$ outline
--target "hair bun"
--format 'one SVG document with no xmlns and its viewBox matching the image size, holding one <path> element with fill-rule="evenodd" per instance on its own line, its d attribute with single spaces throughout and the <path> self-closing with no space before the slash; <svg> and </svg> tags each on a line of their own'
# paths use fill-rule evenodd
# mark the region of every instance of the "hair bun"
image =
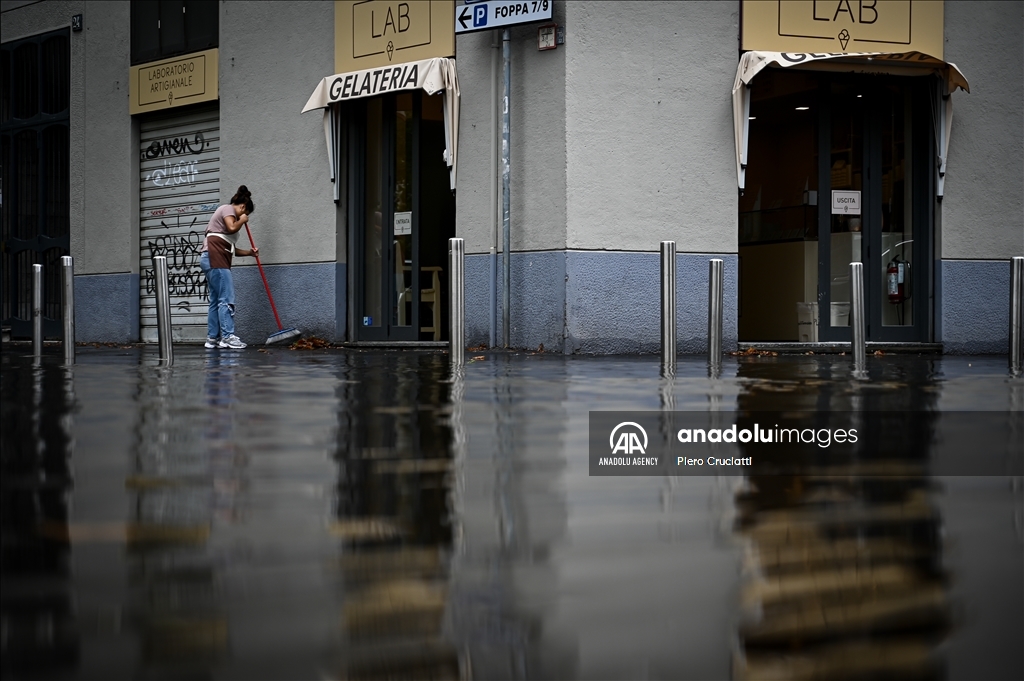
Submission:
<svg viewBox="0 0 1024 681">
<path fill-rule="evenodd" d="M 244 184 L 239 186 L 237 193 L 238 195 L 251 196 L 251 193 Z"/>
</svg>

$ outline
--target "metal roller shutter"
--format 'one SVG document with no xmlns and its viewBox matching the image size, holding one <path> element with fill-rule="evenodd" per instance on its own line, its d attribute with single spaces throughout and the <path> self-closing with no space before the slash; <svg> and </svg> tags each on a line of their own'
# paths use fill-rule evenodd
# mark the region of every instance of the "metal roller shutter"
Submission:
<svg viewBox="0 0 1024 681">
<path fill-rule="evenodd" d="M 140 321 L 142 342 L 158 342 L 155 302 L 154 256 L 167 256 L 172 322 L 172 340 L 177 341 L 196 341 L 205 339 L 209 296 L 205 279 L 199 265 L 200 251 L 206 227 L 220 200 L 219 177 L 219 108 L 207 108 L 177 115 L 144 120 L 141 124 L 140 165 Z"/>
</svg>

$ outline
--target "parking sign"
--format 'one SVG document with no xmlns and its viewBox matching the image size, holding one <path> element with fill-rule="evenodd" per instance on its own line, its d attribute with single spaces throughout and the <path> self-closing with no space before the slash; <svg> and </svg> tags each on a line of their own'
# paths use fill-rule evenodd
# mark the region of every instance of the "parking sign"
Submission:
<svg viewBox="0 0 1024 681">
<path fill-rule="evenodd" d="M 488 1 L 468 4 L 456 9 L 455 20 L 455 33 L 459 34 L 507 26 L 551 20 L 553 0 L 488 0 Z"/>
</svg>

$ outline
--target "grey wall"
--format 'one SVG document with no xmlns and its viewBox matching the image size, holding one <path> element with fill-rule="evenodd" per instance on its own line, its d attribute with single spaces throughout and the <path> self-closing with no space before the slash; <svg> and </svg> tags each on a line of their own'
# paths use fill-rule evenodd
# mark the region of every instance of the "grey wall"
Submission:
<svg viewBox="0 0 1024 681">
<path fill-rule="evenodd" d="M 652 354 L 660 351 L 660 255 L 638 252 L 557 251 L 513 253 L 510 270 L 513 294 L 510 315 L 510 342 L 513 348 L 538 349 L 542 344 L 545 350 L 570 354 Z M 721 256 L 725 262 L 723 338 L 727 352 L 736 348 L 738 263 L 737 255 L 685 254 L 677 256 L 677 351 L 682 354 L 704 353 L 707 349 L 708 260 Z M 466 257 L 466 345 L 475 346 L 489 343 L 489 255 L 471 255 Z M 502 308 L 499 294 L 496 304 L 496 339 L 499 345 L 502 338 Z M 497 267 L 500 274 L 503 258 L 497 257 Z"/>
<path fill-rule="evenodd" d="M 971 94 L 959 91 L 953 95 L 954 117 L 950 140 L 944 196 L 937 212 L 940 226 L 937 276 L 936 340 L 942 341 L 945 353 L 1007 353 L 1008 344 L 1009 257 L 1024 254 L 1024 186 L 1024 60 L 1024 2 L 969 2 L 949 0 L 945 1 L 945 59 L 958 65 L 970 83 Z"/>
<path fill-rule="evenodd" d="M 137 166 L 138 146 L 133 141 L 133 128 L 129 110 L 128 82 L 130 63 L 130 4 L 121 2 L 88 2 L 85 7 L 83 32 L 71 36 L 85 36 L 86 72 L 82 84 L 85 94 L 84 115 L 78 116 L 72 111 L 72 144 L 83 144 L 82 164 L 77 166 L 72 155 L 71 187 L 82 186 L 83 215 L 79 230 L 72 216 L 72 255 L 75 259 L 76 273 L 138 273 L 138 179 Z M 72 88 L 79 86 L 73 78 Z"/>
<path fill-rule="evenodd" d="M 496 188 L 497 159 L 497 141 L 500 137 L 500 122 L 495 114 L 495 68 L 500 68 L 502 59 L 500 40 L 495 40 L 493 30 L 457 36 L 457 68 L 460 87 L 460 125 L 456 203 L 456 236 L 464 239 L 467 254 L 486 253 L 495 243 L 495 222 L 497 211 L 492 212 Z M 496 42 L 498 47 L 492 47 L 492 42 Z"/>
<path fill-rule="evenodd" d="M 554 51 L 538 52 L 535 25 L 512 30 L 511 192 L 512 258 L 510 336 L 513 346 L 579 352 L 657 352 L 658 241 L 675 238 L 681 253 L 702 253 L 694 258 L 680 258 L 680 281 L 706 279 L 708 253 L 736 253 L 737 234 L 730 89 L 735 70 L 739 7 L 734 3 L 560 3 L 555 4 L 555 21 L 565 28 L 566 43 Z M 458 37 L 458 57 L 462 107 L 457 233 L 467 240 L 467 253 L 486 253 L 494 241 L 493 192 L 499 177 L 492 150 L 500 129 L 491 121 L 493 88 L 500 79 L 500 51 L 493 48 L 491 32 Z M 471 345 L 487 341 L 489 326 L 489 265 L 486 257 L 467 258 L 467 331 Z M 680 290 L 680 310 L 706 307 L 706 288 Z M 705 342 L 692 335 L 689 317 L 681 326 L 681 351 L 700 351 Z M 726 321 L 726 337 L 735 341 L 735 321 Z M 727 306 L 735 318 L 733 293 Z M 668 48 L 679 58 L 665 59 Z"/>
<path fill-rule="evenodd" d="M 336 319 L 344 319 L 344 308 L 337 310 L 335 293 L 337 276 L 344 276 L 343 266 L 332 262 L 326 263 L 264 266 L 265 275 L 284 328 L 297 328 L 306 336 L 313 336 L 331 341 L 343 340 L 337 336 Z M 232 267 L 236 296 L 236 334 L 249 344 L 261 344 L 278 329 L 262 279 L 256 267 Z"/>
<path fill-rule="evenodd" d="M 76 275 L 74 279 L 75 311 L 75 338 L 77 342 L 134 342 L 139 340 L 140 314 L 140 280 L 138 274 L 102 274 Z"/>
<path fill-rule="evenodd" d="M 537 50 L 537 24 L 511 27 L 510 140 L 510 195 L 511 245 L 513 251 L 564 248 L 566 217 L 566 133 L 565 81 L 566 45 L 547 51 Z M 457 194 L 456 235 L 466 239 L 466 253 L 486 253 L 493 244 L 501 245 L 500 219 L 495 226 L 492 197 L 497 189 L 497 217 L 501 213 L 500 171 L 501 107 L 494 111 L 492 97 L 501 98 L 502 66 L 501 31 L 486 31 L 457 36 L 457 58 L 461 97 L 459 168 Z M 565 2 L 556 2 L 553 8 L 553 22 L 564 24 Z"/>
<path fill-rule="evenodd" d="M 937 339 L 942 342 L 944 352 L 951 354 L 1003 354 L 1009 351 L 1009 318 L 1010 266 L 1009 261 L 944 259 L 938 263 L 937 282 L 941 292 L 939 299 Z"/>
<path fill-rule="evenodd" d="M 303 333 L 337 341 L 336 258 L 344 252 L 345 234 L 338 234 L 339 225 L 329 173 L 322 112 L 299 113 L 320 79 L 334 73 L 334 3 L 325 2 L 226 2 L 220 6 L 221 202 L 227 202 L 241 183 L 249 186 L 256 208 L 251 223 L 252 236 L 259 248 L 273 296 L 285 327 L 301 327 Z M 262 343 L 277 327 L 253 258 L 239 258 L 234 267 L 239 314 L 236 325 L 238 333 L 247 343 Z"/>
<path fill-rule="evenodd" d="M 565 28 L 566 43 L 551 52 L 536 50 L 536 26 L 515 27 L 512 32 L 511 174 L 512 178 L 512 251 L 566 248 L 655 251 L 661 239 L 676 239 L 681 252 L 734 253 L 737 247 L 736 198 L 730 91 L 737 59 L 738 3 L 711 2 L 647 2 L 643 3 L 557 2 L 554 20 Z M 499 169 L 491 167 L 494 128 L 490 116 L 495 73 L 491 32 L 458 36 L 458 59 L 462 104 L 457 231 L 467 242 L 467 253 L 485 253 L 491 244 L 491 188 Z"/>
<path fill-rule="evenodd" d="M 737 63 L 738 2 L 602 2 L 584 3 L 566 2 L 566 63 L 567 245 L 572 248 L 656 251 L 660 240 L 676 239 L 679 252 L 735 253 L 737 249 L 737 200 L 730 91 Z"/>
<path fill-rule="evenodd" d="M 958 65 L 970 83 L 971 93 L 958 92 L 953 95 L 954 116 L 948 156 L 944 198 L 941 204 L 941 257 L 956 259 L 1001 259 L 1024 254 L 1024 195 L 1022 188 L 1024 169 L 1024 3 L 945 0 L 945 59 Z"/>
<path fill-rule="evenodd" d="M 518 344 L 584 352 L 648 350 L 654 331 L 626 321 L 650 304 L 649 268 L 629 260 L 632 254 L 654 257 L 660 239 L 677 240 L 682 282 L 703 280 L 708 256 L 737 252 L 736 201 L 729 92 L 737 56 L 738 2 L 586 2 L 555 3 L 555 21 L 565 28 L 566 43 L 551 51 L 536 50 L 536 25 L 512 29 L 512 208 L 513 260 L 513 330 Z M 273 273 L 286 325 L 310 325 L 326 336 L 344 334 L 346 286 L 344 215 L 333 204 L 320 113 L 297 113 L 320 78 L 333 72 L 334 5 L 328 2 L 221 3 L 221 67 L 222 201 L 244 182 L 255 192 L 254 234 Z M 953 351 L 1000 351 L 1006 337 L 995 312 L 1005 295 L 981 310 L 978 293 L 1009 255 L 1024 253 L 1022 178 L 1024 174 L 1024 38 L 1024 3 L 946 1 L 946 59 L 958 64 L 971 82 L 973 94 L 957 93 L 945 196 L 939 207 L 936 334 Z M 8 41 L 68 26 L 72 14 L 84 13 L 85 31 L 72 34 L 71 246 L 77 273 L 93 298 L 78 307 L 97 311 L 137 302 L 138 238 L 137 127 L 128 114 L 129 4 L 52 0 L 33 4 L 3 3 L 2 40 Z M 492 108 L 500 77 L 501 54 L 490 31 L 457 37 L 462 104 L 457 229 L 471 255 L 486 253 L 499 237 L 494 199 L 498 194 L 497 144 L 501 133 Z M 487 261 L 471 257 L 468 325 L 477 339 L 488 330 Z M 79 325 L 80 336 L 129 340 L 138 314 L 109 313 L 111 320 Z M 266 305 L 257 271 L 242 258 L 238 274 L 250 311 Z M 680 290 L 680 309 L 699 308 L 706 294 L 696 285 Z M 274 330 L 268 309 L 245 324 L 251 336 Z M 683 344 L 697 351 L 699 338 Z"/>
<path fill-rule="evenodd" d="M 334 4 L 327 2 L 224 2 L 220 9 L 221 199 L 226 202 L 241 183 L 250 187 L 257 208 L 250 225 L 264 263 L 297 263 L 334 262 L 336 251 L 336 222 L 321 112 L 299 113 L 320 79 L 334 72 Z"/>
<path fill-rule="evenodd" d="M 87 3 L 53 0 L 31 4 L 5 3 L 2 9 L 2 42 L 69 27 L 72 15 L 83 13 L 83 31 L 70 33 L 71 68 L 70 113 L 70 252 L 74 259 L 76 299 L 76 336 L 79 341 L 129 342 L 138 339 L 139 327 L 137 131 L 128 112 L 129 38 L 129 3 L 96 1 Z"/>
<path fill-rule="evenodd" d="M 2 13 L 2 42 L 9 41 L 70 26 L 71 16 L 83 13 L 84 30 L 71 33 L 71 119 L 70 124 L 71 204 L 71 254 L 75 259 L 75 274 L 116 273 L 138 273 L 137 240 L 138 205 L 137 176 L 132 175 L 131 159 L 136 155 L 132 141 L 132 122 L 128 113 L 129 31 L 129 4 L 122 2 L 69 2 L 53 0 L 19 7 Z"/>
</svg>

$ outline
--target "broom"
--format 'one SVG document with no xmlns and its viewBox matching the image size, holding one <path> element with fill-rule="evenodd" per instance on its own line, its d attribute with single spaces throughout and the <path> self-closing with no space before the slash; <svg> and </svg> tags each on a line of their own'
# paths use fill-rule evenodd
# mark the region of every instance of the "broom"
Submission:
<svg viewBox="0 0 1024 681">
<path fill-rule="evenodd" d="M 286 341 L 301 336 L 301 332 L 295 328 L 284 328 L 273 300 L 267 279 L 265 275 L 258 255 L 255 255 L 259 271 L 279 330 L 269 336 L 266 341 L 266 345 L 269 345 Z M 254 249 L 255 247 L 247 221 L 245 227 L 250 244 Z"/>
</svg>

